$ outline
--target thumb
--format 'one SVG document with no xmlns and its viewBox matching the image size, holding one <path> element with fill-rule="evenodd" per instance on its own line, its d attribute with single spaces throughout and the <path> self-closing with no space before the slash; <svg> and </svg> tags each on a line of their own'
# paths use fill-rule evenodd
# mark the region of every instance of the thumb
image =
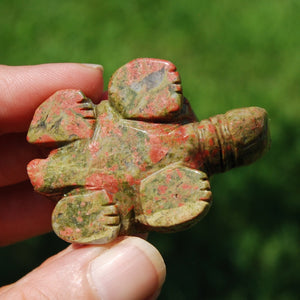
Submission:
<svg viewBox="0 0 300 300">
<path fill-rule="evenodd" d="M 0 290 L 0 299 L 105 299 L 116 299 L 120 300 L 131 299 L 155 299 L 158 295 L 165 278 L 165 265 L 161 256 L 157 250 L 153 246 L 143 239 L 135 237 L 128 237 L 124 238 L 119 238 L 116 242 L 101 246 L 84 246 L 72 245 L 55 256 L 49 259 L 36 269 L 15 283 L 5 287 Z"/>
</svg>

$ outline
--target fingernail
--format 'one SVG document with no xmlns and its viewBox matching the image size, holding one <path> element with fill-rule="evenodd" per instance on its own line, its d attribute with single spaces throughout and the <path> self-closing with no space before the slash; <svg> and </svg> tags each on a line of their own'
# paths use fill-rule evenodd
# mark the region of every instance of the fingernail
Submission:
<svg viewBox="0 0 300 300">
<path fill-rule="evenodd" d="M 101 299 L 116 299 L 120 300 L 124 299 L 143 299 L 152 298 L 160 289 L 165 279 L 165 264 L 159 252 L 149 243 L 139 238 L 133 237 L 129 237 L 120 242 L 116 245 L 102 253 L 90 263 L 88 275 L 88 279 L 97 297 Z"/>
<path fill-rule="evenodd" d="M 90 68 L 94 69 L 101 70 L 102 74 L 104 70 L 104 69 L 102 65 L 97 64 L 83 63 L 82 64 L 82 65 L 87 67 Z"/>
</svg>

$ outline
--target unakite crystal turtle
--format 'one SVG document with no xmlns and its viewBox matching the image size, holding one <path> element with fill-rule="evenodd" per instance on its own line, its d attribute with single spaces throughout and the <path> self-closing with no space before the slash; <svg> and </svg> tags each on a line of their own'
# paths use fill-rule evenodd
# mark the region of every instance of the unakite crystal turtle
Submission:
<svg viewBox="0 0 300 300">
<path fill-rule="evenodd" d="M 62 90 L 57 92 L 40 105 L 36 111 L 29 129 L 28 142 L 51 148 L 47 159 L 35 159 L 28 164 L 28 173 L 35 190 L 58 201 L 52 215 L 53 228 L 57 235 L 68 242 L 83 243 L 106 243 L 112 241 L 119 235 L 131 235 L 148 231 L 161 231 L 166 232 L 182 230 L 194 224 L 206 214 L 211 204 L 212 194 L 210 190 L 209 177 L 213 174 L 225 171 L 237 166 L 248 164 L 259 158 L 268 147 L 269 142 L 267 113 L 264 109 L 257 107 L 241 108 L 197 122 L 188 101 L 183 97 L 180 78 L 175 66 L 170 62 L 158 59 L 140 58 L 130 62 L 116 71 L 109 82 L 108 99 L 96 105 L 79 90 Z"/>
</svg>

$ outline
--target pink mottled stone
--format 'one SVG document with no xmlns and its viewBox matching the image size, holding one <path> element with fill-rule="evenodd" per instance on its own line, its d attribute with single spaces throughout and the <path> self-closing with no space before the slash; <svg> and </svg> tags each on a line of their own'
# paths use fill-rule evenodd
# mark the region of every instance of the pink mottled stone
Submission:
<svg viewBox="0 0 300 300">
<path fill-rule="evenodd" d="M 35 112 L 28 134 L 28 142 L 51 148 L 47 159 L 36 159 L 28 164 L 28 173 L 35 190 L 50 197 L 58 202 L 54 211 L 52 223 L 55 232 L 66 241 L 80 243 L 108 243 L 118 236 L 154 230 L 167 232 L 181 230 L 194 224 L 206 214 L 211 204 L 211 196 L 209 176 L 242 165 L 252 163 L 263 154 L 269 145 L 268 118 L 265 110 L 258 107 L 241 108 L 198 122 L 195 117 L 187 100 L 183 97 L 179 73 L 171 62 L 157 59 L 141 58 L 130 62 L 116 71 L 109 82 L 108 99 L 96 105 L 81 92 L 76 90 L 68 90 L 58 91 L 44 102 Z"/>
</svg>

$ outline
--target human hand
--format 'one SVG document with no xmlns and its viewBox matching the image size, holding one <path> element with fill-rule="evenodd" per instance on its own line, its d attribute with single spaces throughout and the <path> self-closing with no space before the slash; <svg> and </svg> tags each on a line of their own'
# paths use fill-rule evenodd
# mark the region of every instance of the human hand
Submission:
<svg viewBox="0 0 300 300">
<path fill-rule="evenodd" d="M 44 65 L 15 67 L 0 66 L 0 200 L 0 245 L 2 246 L 47 232 L 51 230 L 51 213 L 55 204 L 41 195 L 34 193 L 26 172 L 26 166 L 29 161 L 40 156 L 39 150 L 26 142 L 26 133 L 35 110 L 42 101 L 46 99 L 57 90 L 69 88 L 80 89 L 90 98 L 96 101 L 103 98 L 103 79 L 101 66 L 76 64 L 48 64 Z M 33 299 L 47 298 L 54 299 L 142 299 L 155 298 L 158 294 L 165 277 L 165 266 L 162 258 L 157 250 L 147 242 L 137 237 L 118 238 L 115 242 L 101 246 L 87 246 L 71 245 L 65 250 L 48 260 L 39 267 L 15 283 L 0 289 L 0 299 L 16 299 L 20 298 Z"/>
</svg>

